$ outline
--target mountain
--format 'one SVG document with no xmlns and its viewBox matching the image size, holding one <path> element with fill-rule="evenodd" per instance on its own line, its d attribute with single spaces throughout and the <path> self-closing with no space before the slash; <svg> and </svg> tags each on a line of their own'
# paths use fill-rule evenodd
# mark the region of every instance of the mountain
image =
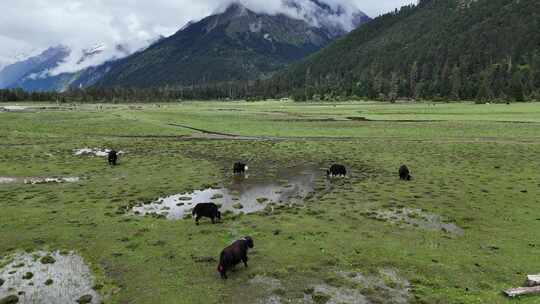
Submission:
<svg viewBox="0 0 540 304">
<path fill-rule="evenodd" d="M 333 32 L 333 35 L 337 36 L 341 36 L 354 29 L 364 23 L 368 22 L 372 19 L 360 10 L 350 11 L 338 4 L 334 7 L 326 3 L 319 0 L 309 0 L 308 4 L 312 5 L 308 8 L 305 7 L 305 3 L 299 2 L 295 0 L 284 0 L 284 5 L 297 11 L 296 14 L 300 16 L 309 23 L 313 25 L 317 25 Z"/>
<path fill-rule="evenodd" d="M 316 0 L 311 0 L 319 8 L 308 18 L 297 19 L 284 14 L 273 15 L 262 13 L 257 13 L 238 3 L 230 5 L 224 12 L 210 16 L 198 22 L 192 22 L 170 37 L 163 39 L 145 50 L 115 63 L 107 74 L 98 82 L 98 86 L 109 87 L 119 86 L 130 87 L 186 86 L 211 84 L 231 81 L 267 78 L 290 63 L 301 59 L 319 50 L 341 36 L 357 24 L 350 24 L 350 28 L 331 21 L 332 17 L 337 19 L 346 12 L 336 11 Z M 360 24 L 370 19 L 359 11 L 354 19 Z M 291 9 L 302 9 L 294 6 L 295 2 L 289 1 Z"/>
<path fill-rule="evenodd" d="M 57 75 L 52 75 L 48 72 L 59 67 L 67 59 L 71 52 L 69 48 L 62 46 L 48 49 L 37 56 L 31 57 L 6 67 L 0 71 L 0 88 L 22 88 L 27 91 L 64 91 L 71 87 L 87 87 L 93 85 L 109 71 L 115 59 L 114 58 L 98 66 L 92 66 L 80 70 L 76 72 L 66 73 L 61 73 Z M 77 61 L 77 65 L 83 65 L 88 61 L 105 51 L 108 48 L 102 44 L 97 44 L 82 51 L 81 57 Z M 129 51 L 122 45 L 115 46 L 116 52 L 125 56 L 129 55 Z"/>
<path fill-rule="evenodd" d="M 78 60 L 77 64 L 81 64 L 87 60 L 88 60 L 93 57 L 100 54 L 106 50 L 106 46 L 103 44 L 97 44 L 87 49 L 83 50 L 83 53 L 80 59 Z"/>
<path fill-rule="evenodd" d="M 45 75 L 42 77 L 27 77 L 18 82 L 18 86 L 28 91 L 57 91 L 62 92 L 70 88 L 85 88 L 93 85 L 103 77 L 110 69 L 116 59 L 112 58 L 104 63 L 96 66 L 91 66 L 80 70 L 76 72 L 67 73 L 63 73 L 56 75 Z M 87 49 L 83 50 L 81 58 L 77 61 L 77 65 L 81 65 L 92 59 L 93 57 L 106 51 L 107 46 L 101 44 L 97 44 Z M 129 55 L 129 51 L 122 45 L 117 45 L 114 49 L 125 56 Z"/>
<path fill-rule="evenodd" d="M 540 0 L 421 0 L 417 6 L 408 6 L 377 18 L 321 51 L 292 66 L 285 72 L 275 77 L 275 83 L 288 83 L 288 92 L 293 93 L 297 99 L 346 97 L 354 95 L 393 101 L 398 97 L 418 98 L 469 99 L 489 100 L 494 99 L 509 99 L 520 100 L 540 97 L 540 32 L 538 28 L 540 21 Z"/>
<path fill-rule="evenodd" d="M 30 78 L 36 78 L 41 74 L 55 67 L 68 57 L 70 52 L 69 49 L 63 46 L 58 46 L 56 47 L 52 47 L 44 51 L 40 54 L 17 62 L 13 64 L 5 66 L 0 72 L 0 88 L 17 87 L 23 79 Z"/>
<path fill-rule="evenodd" d="M 27 91 L 32 92 L 57 91 L 62 92 L 70 88 L 85 88 L 93 85 L 99 81 L 110 69 L 111 65 L 114 64 L 114 59 L 97 66 L 86 68 L 77 72 L 69 73 L 62 73 L 58 75 L 42 77 L 40 78 L 27 78 L 19 82 L 15 87 L 20 87 Z"/>
</svg>

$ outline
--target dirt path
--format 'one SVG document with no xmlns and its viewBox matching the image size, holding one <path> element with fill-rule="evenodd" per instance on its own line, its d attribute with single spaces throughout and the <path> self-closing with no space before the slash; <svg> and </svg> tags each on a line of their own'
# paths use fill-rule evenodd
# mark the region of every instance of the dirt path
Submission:
<svg viewBox="0 0 540 304">
<path fill-rule="evenodd" d="M 300 141 L 350 141 L 373 140 L 382 140 L 408 142 L 415 142 L 422 143 L 426 142 L 443 143 L 481 143 L 520 144 L 535 144 L 540 143 L 540 138 L 517 139 L 489 137 L 467 138 L 447 138 L 425 139 L 410 139 L 398 137 L 283 137 L 261 136 L 247 136 L 206 130 L 192 127 L 187 125 L 177 124 L 169 124 L 170 126 L 174 126 L 196 131 L 201 133 L 201 135 L 194 135 L 182 137 L 182 139 L 196 139 L 249 140 L 285 141 L 297 140 Z"/>
<path fill-rule="evenodd" d="M 196 128 L 187 125 L 170 123 L 167 125 L 171 126 L 178 127 L 199 132 L 202 134 L 200 135 L 191 135 L 184 138 L 189 138 L 189 137 L 197 139 L 220 139 L 241 140 L 285 140 L 282 138 L 277 137 L 251 136 L 246 136 L 235 134 L 228 133 L 218 132 L 207 130 Z"/>
<path fill-rule="evenodd" d="M 412 139 L 392 137 L 270 137 L 230 136 L 207 134 L 201 133 L 201 134 L 174 136 L 148 135 L 104 135 L 94 134 L 94 136 L 101 136 L 111 138 L 131 138 L 155 140 L 165 139 L 182 141 L 205 140 L 219 140 L 242 141 L 309 141 L 322 142 L 326 141 L 343 142 L 354 142 L 379 141 L 396 142 L 425 143 L 482 143 L 505 144 L 540 144 L 540 138 L 517 140 L 519 139 L 496 138 L 485 137 L 477 138 L 448 138 L 426 139 Z"/>
</svg>

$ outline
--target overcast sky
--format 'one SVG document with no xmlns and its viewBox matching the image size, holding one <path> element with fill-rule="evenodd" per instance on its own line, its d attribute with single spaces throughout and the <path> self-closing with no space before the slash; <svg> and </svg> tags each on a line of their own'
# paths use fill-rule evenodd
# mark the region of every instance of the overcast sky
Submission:
<svg viewBox="0 0 540 304">
<path fill-rule="evenodd" d="M 84 49 L 98 43 L 108 45 L 110 52 L 114 51 L 110 47 L 121 44 L 133 50 L 141 48 L 160 35 L 168 36 L 175 32 L 190 20 L 198 20 L 226 7 L 232 0 L 96 0 L 0 0 L 0 66 L 12 62 L 15 56 L 21 54 L 29 55 L 39 52 L 48 47 L 61 44 L 71 47 L 77 55 Z M 356 7 L 373 17 L 416 0 L 320 0 L 333 5 L 339 4 L 348 8 Z M 239 0 L 255 11 L 273 13 L 282 11 L 281 0 Z M 78 60 L 79 54 L 71 60 Z M 102 56 L 113 56 L 108 53 Z M 307 0 L 295 0 L 301 2 Z"/>
</svg>

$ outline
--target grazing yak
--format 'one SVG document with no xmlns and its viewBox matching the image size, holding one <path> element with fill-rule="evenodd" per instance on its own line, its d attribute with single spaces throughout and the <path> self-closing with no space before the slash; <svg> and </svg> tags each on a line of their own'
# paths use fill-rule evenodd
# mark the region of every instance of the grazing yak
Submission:
<svg viewBox="0 0 540 304">
<path fill-rule="evenodd" d="M 406 165 L 402 165 L 399 169 L 399 176 L 401 180 L 405 180 L 410 181 L 412 177 L 408 168 Z"/>
<path fill-rule="evenodd" d="M 195 218 L 196 222 L 196 225 L 199 225 L 199 222 L 200 218 L 205 217 L 210 218 L 213 224 L 215 223 L 215 219 L 221 220 L 221 213 L 218 209 L 217 205 L 213 203 L 200 203 L 195 206 L 195 207 L 192 212 L 192 214 Z"/>
<path fill-rule="evenodd" d="M 247 262 L 248 258 L 247 254 L 249 249 L 254 247 L 253 238 L 247 236 L 242 239 L 236 241 L 226 248 L 221 252 L 219 264 L 217 269 L 220 274 L 222 279 L 227 279 L 226 272 L 241 262 L 243 262 L 246 268 L 248 266 Z"/>
<path fill-rule="evenodd" d="M 109 165 L 114 166 L 118 165 L 117 164 L 118 157 L 118 153 L 114 150 L 112 150 L 108 152 L 108 161 Z"/>
<path fill-rule="evenodd" d="M 345 166 L 337 164 L 335 164 L 331 166 L 329 170 L 326 171 L 328 177 L 344 177 L 347 175 L 347 171 Z"/>
<path fill-rule="evenodd" d="M 233 173 L 236 174 L 244 174 L 248 170 L 248 166 L 247 165 L 243 163 L 238 162 L 234 164 L 233 169 Z"/>
</svg>

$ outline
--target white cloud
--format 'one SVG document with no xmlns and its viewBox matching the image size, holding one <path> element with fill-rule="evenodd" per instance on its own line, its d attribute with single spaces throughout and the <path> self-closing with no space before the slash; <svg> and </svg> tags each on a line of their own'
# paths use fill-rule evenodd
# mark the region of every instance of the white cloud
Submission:
<svg viewBox="0 0 540 304">
<path fill-rule="evenodd" d="M 162 35 L 167 36 L 174 33 L 190 20 L 198 20 L 225 7 L 235 0 L 154 0 L 150 1 L 130 0 L 18 0 L 14 1 L 2 0 L 0 4 L 2 15 L 0 21 L 0 65 L 6 64 L 13 60 L 15 55 L 21 53 L 34 53 L 38 50 L 43 50 L 50 46 L 65 45 L 72 49 L 71 56 L 58 72 L 70 71 L 81 68 L 76 64 L 84 50 L 98 43 L 106 45 L 107 51 L 87 61 L 84 65 L 96 65 L 114 56 L 121 56 L 114 46 L 121 45 L 132 51 L 143 48 L 152 40 Z M 372 17 L 414 1 L 410 0 L 321 0 L 333 6 L 339 4 L 347 8 L 357 7 Z M 254 10 L 274 13 L 285 12 L 281 0 L 240 0 L 245 5 Z M 309 0 L 296 0 L 305 3 Z"/>
</svg>

